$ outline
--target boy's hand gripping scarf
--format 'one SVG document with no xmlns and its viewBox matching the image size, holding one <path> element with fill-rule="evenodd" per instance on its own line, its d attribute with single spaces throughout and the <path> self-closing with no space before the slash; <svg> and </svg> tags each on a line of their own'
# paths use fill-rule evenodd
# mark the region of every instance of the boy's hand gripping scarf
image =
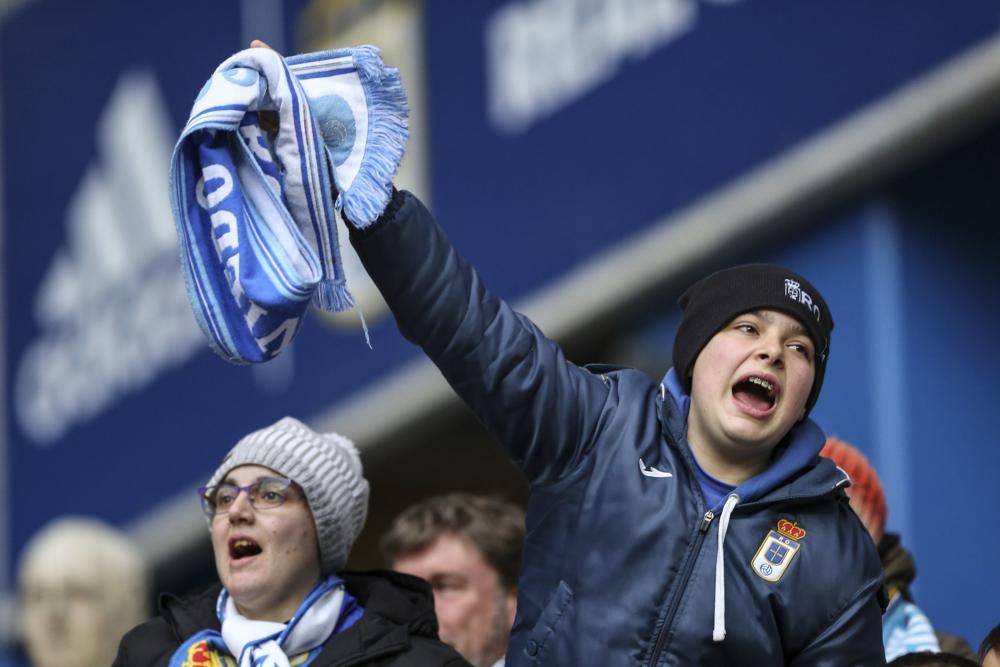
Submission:
<svg viewBox="0 0 1000 667">
<path fill-rule="evenodd" d="M 354 225 L 365 228 L 381 214 L 391 197 L 391 183 L 408 137 L 408 109 L 397 70 L 384 66 L 375 47 L 363 46 L 283 58 L 271 49 L 250 48 L 223 61 L 198 95 L 171 162 L 171 197 L 188 295 L 197 320 L 214 351 L 233 363 L 262 362 L 274 357 L 288 345 L 301 323 L 310 300 L 326 310 L 343 310 L 352 306 L 339 254 L 335 213 L 343 211 Z M 278 113 L 278 134 L 272 138 L 261 128 L 261 111 Z"/>
</svg>

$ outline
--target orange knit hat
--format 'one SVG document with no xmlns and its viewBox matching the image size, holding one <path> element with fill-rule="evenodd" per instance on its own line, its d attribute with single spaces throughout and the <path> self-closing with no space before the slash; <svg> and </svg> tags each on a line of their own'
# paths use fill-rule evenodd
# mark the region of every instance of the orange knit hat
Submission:
<svg viewBox="0 0 1000 667">
<path fill-rule="evenodd" d="M 861 519 L 877 545 L 881 541 L 886 523 L 887 507 L 884 492 L 877 473 L 867 458 L 855 447 L 834 437 L 829 437 L 819 455 L 830 459 L 850 476 L 852 484 L 847 490 L 851 506 Z"/>
</svg>

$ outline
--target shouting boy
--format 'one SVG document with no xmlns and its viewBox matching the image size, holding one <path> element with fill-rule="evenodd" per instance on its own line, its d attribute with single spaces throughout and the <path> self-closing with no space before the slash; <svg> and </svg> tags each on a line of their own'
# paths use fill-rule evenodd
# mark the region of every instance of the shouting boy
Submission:
<svg viewBox="0 0 1000 667">
<path fill-rule="evenodd" d="M 881 569 L 874 546 L 843 493 L 849 477 L 818 455 L 826 437 L 807 416 L 820 394 L 834 323 L 822 295 L 803 277 L 775 265 L 745 265 L 715 273 L 694 285 L 679 299 L 684 315 L 673 346 L 674 366 L 660 384 L 636 370 L 603 366 L 576 367 L 537 327 L 485 288 L 472 267 L 456 252 L 425 207 L 411 193 L 395 192 L 384 214 L 371 228 L 352 232 L 353 245 L 387 301 L 404 336 L 421 346 L 531 482 L 523 566 L 507 665 L 787 665 L 884 665 L 881 643 Z"/>
</svg>

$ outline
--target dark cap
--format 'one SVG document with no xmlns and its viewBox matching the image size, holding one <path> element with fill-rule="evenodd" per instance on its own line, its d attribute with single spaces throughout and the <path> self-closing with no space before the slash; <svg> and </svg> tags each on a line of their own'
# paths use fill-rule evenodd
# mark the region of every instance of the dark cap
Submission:
<svg viewBox="0 0 1000 667">
<path fill-rule="evenodd" d="M 747 264 L 716 272 L 696 283 L 683 293 L 678 302 L 682 310 L 682 320 L 674 341 L 673 354 L 674 369 L 687 391 L 691 390 L 690 373 L 696 358 L 707 343 L 718 331 L 735 317 L 743 313 L 763 309 L 777 310 L 796 318 L 805 328 L 816 349 L 814 382 L 806 404 L 807 415 L 818 398 L 824 377 L 834 323 L 827 304 L 817 289 L 801 276 L 783 267 L 767 264 Z"/>
</svg>

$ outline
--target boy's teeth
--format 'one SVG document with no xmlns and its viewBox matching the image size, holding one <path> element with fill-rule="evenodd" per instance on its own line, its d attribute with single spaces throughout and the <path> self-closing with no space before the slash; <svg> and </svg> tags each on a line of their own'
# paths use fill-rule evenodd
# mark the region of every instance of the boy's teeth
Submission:
<svg viewBox="0 0 1000 667">
<path fill-rule="evenodd" d="M 748 379 L 753 383 L 763 387 L 769 391 L 773 389 L 773 385 L 768 381 L 762 378 L 754 376 Z"/>
</svg>

